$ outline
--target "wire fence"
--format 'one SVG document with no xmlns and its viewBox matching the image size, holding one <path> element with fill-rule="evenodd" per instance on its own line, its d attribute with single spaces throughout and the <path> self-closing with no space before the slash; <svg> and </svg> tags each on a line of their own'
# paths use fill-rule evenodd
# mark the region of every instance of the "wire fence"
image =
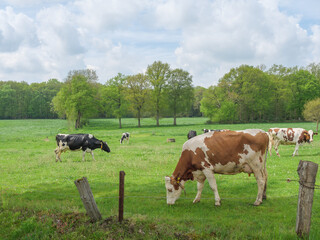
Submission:
<svg viewBox="0 0 320 240">
<path fill-rule="evenodd" d="M 46 190 L 36 189 L 39 187 L 20 185 L 10 185 L 1 183 L 1 194 L 3 195 L 14 194 L 15 196 L 27 193 L 37 193 L 45 195 L 53 195 L 57 197 L 66 197 L 70 198 L 79 199 L 79 195 L 76 190 L 76 188 L 73 188 L 74 194 L 70 194 L 64 193 L 59 189 L 55 189 L 51 191 Z M 155 199 L 166 199 L 166 194 L 165 190 L 164 186 L 164 182 L 161 182 L 161 186 L 164 190 L 162 191 L 149 191 L 144 193 L 131 195 L 132 193 L 137 191 L 141 192 L 141 190 L 134 190 L 134 185 L 131 189 L 131 183 L 129 180 L 136 178 L 147 177 L 162 177 L 165 175 L 151 175 L 145 174 L 143 175 L 132 175 L 130 176 L 126 175 L 126 187 L 130 187 L 130 189 L 125 191 L 125 198 L 132 198 Z M 280 182 L 283 183 L 298 183 L 303 186 L 309 188 L 316 190 L 320 190 L 320 185 L 315 184 L 314 187 L 310 187 L 309 184 L 314 184 L 310 182 L 301 182 L 300 180 L 288 178 L 273 178 L 268 180 L 268 185 Z M 107 193 L 103 192 L 108 196 L 98 196 L 94 199 L 118 199 L 119 197 L 115 192 L 118 190 L 118 182 L 115 181 L 114 184 L 117 188 L 112 190 Z M 256 178 L 236 178 L 234 179 L 228 179 L 228 184 L 231 182 L 235 182 L 239 183 L 239 180 L 243 181 L 250 181 L 254 184 L 256 184 Z M 253 199 L 253 197 L 222 197 L 221 200 L 228 199 Z M 101 195 L 101 188 L 95 186 L 94 179 L 89 181 L 92 189 L 99 189 Z M 195 199 L 190 197 L 182 196 L 178 199 Z M 299 195 L 295 194 L 293 195 L 286 195 L 285 197 L 296 197 Z M 219 183 L 217 179 L 218 190 L 220 190 L 219 185 L 223 185 L 225 183 Z M 200 199 L 214 199 L 214 197 L 203 197 Z M 285 195 L 278 196 L 272 196 L 272 198 L 278 198 L 283 197 Z M 191 194 L 196 194 L 195 188 L 189 192 L 193 193 Z M 74 187 L 74 183 L 70 180 L 70 183 L 72 183 L 72 188 Z M 154 186 L 155 189 L 161 187 Z"/>
</svg>

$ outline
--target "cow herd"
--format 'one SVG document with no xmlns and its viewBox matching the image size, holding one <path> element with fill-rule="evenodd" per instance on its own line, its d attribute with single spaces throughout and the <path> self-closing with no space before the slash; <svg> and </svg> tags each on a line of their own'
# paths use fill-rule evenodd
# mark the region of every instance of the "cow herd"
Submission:
<svg viewBox="0 0 320 240">
<path fill-rule="evenodd" d="M 203 129 L 203 134 L 197 135 L 197 131 L 191 130 L 187 136 L 188 140 L 183 144 L 181 156 L 172 175 L 165 177 L 165 183 L 167 194 L 167 204 L 172 205 L 179 197 L 187 180 L 197 180 L 197 193 L 193 202 L 195 203 L 200 201 L 205 179 L 207 179 L 215 197 L 215 205 L 219 206 L 221 202 L 216 183 L 215 174 L 225 174 L 230 175 L 242 173 L 254 174 L 257 182 L 258 190 L 257 196 L 254 205 L 258 207 L 266 197 L 267 181 L 267 173 L 266 166 L 267 152 L 271 153 L 272 145 L 280 158 L 278 150 L 279 144 L 295 144 L 295 149 L 292 156 L 298 155 L 299 146 L 306 142 L 310 144 L 313 140 L 313 136 L 318 134 L 310 130 L 308 131 L 302 128 L 271 128 L 266 132 L 260 129 L 250 129 L 237 131 L 233 131 L 226 129 L 219 129 L 213 130 L 207 129 Z M 61 161 L 60 154 L 68 150 L 83 150 L 83 161 L 86 152 L 90 152 L 94 161 L 93 150 L 98 148 L 109 153 L 110 149 L 106 142 L 100 140 L 89 134 L 59 134 L 56 136 L 57 148 L 55 149 L 56 161 Z M 120 141 L 121 145 L 125 139 L 128 143 L 130 134 L 127 132 L 122 134 Z"/>
</svg>

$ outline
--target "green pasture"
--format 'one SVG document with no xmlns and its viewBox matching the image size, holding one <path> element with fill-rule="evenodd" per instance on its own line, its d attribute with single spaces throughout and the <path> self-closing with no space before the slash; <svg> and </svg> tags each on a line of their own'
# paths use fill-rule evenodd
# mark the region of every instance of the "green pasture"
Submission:
<svg viewBox="0 0 320 240">
<path fill-rule="evenodd" d="M 299 156 L 291 157 L 295 146 L 281 145 L 279 149 L 280 159 L 274 152 L 267 160 L 268 180 L 267 199 L 258 207 L 253 206 L 257 192 L 257 185 L 253 175 L 241 174 L 230 176 L 216 174 L 218 189 L 223 204 L 219 207 L 214 207 L 214 195 L 206 181 L 201 202 L 196 204 L 192 203 L 196 193 L 196 182 L 186 182 L 186 196 L 182 195 L 175 205 L 167 207 L 165 195 L 164 176 L 172 174 L 179 159 L 183 143 L 187 140 L 188 130 L 196 130 L 199 135 L 202 128 L 238 130 L 252 128 L 267 130 L 271 127 L 301 127 L 315 130 L 315 123 L 273 123 L 208 125 L 205 118 L 181 118 L 177 120 L 178 126 L 172 126 L 173 119 L 161 119 L 159 127 L 155 127 L 155 119 L 143 119 L 141 128 L 136 127 L 137 119 L 122 119 L 123 129 L 119 129 L 117 119 L 102 119 L 90 120 L 89 125 L 77 131 L 65 120 L 0 120 L 0 184 L 1 188 L 0 209 L 0 239 L 159 239 L 296 239 L 295 227 L 299 185 L 296 181 L 287 182 L 285 179 L 298 180 L 297 169 L 300 159 L 320 163 L 320 136 L 315 136 L 313 144 L 304 144 L 299 150 Z M 121 225 L 115 223 L 105 228 L 107 221 L 94 224 L 89 223 L 89 219 L 84 215 L 85 210 L 73 181 L 84 176 L 88 178 L 95 199 L 104 220 L 116 216 L 118 212 L 119 171 L 125 171 L 125 188 L 124 217 L 127 222 Z M 66 152 L 61 155 L 62 162 L 55 162 L 55 136 L 59 133 L 92 133 L 96 138 L 106 141 L 111 149 L 111 154 L 98 150 L 94 151 L 96 161 L 92 161 L 91 155 L 86 153 L 86 161 L 82 162 L 82 152 Z M 315 189 L 310 239 L 320 239 L 320 189 Z M 119 143 L 122 133 L 128 131 L 131 135 L 130 142 Z M 168 143 L 166 138 L 175 138 L 176 142 Z M 319 173 L 316 184 L 320 185 Z"/>
</svg>

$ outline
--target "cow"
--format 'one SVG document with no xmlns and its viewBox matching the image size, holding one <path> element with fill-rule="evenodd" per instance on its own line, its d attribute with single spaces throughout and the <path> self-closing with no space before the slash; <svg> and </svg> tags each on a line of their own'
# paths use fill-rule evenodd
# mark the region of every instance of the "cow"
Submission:
<svg viewBox="0 0 320 240">
<path fill-rule="evenodd" d="M 187 136 L 188 139 L 190 139 L 196 136 L 197 136 L 197 132 L 192 130 L 190 130 Z"/>
<path fill-rule="evenodd" d="M 277 155 L 280 157 L 280 155 L 278 151 L 278 146 L 281 144 L 295 145 L 295 149 L 292 156 L 298 155 L 299 146 L 306 142 L 310 143 L 313 142 L 313 136 L 318 134 L 319 133 L 315 133 L 311 130 L 308 131 L 302 128 L 270 128 L 268 131 L 269 136 L 270 140 L 269 149 L 270 156 L 271 154 L 271 150 L 273 145 Z"/>
<path fill-rule="evenodd" d="M 130 134 L 128 132 L 124 132 L 126 133 L 123 133 L 121 139 L 120 138 L 120 143 L 121 145 L 124 140 L 128 141 L 129 144 L 129 142 Z"/>
<path fill-rule="evenodd" d="M 86 152 L 91 153 L 93 160 L 94 160 L 93 150 L 97 148 L 101 148 L 101 150 L 103 150 L 109 153 L 110 149 L 106 142 L 104 142 L 96 138 L 91 134 L 57 134 L 56 137 L 57 147 L 55 150 L 56 158 L 56 162 L 58 161 L 62 162 L 60 157 L 62 152 L 64 152 L 68 150 L 74 151 L 75 150 L 81 150 L 83 151 L 83 155 L 82 159 L 84 162 L 85 158 L 85 154 Z"/>
<path fill-rule="evenodd" d="M 205 133 L 210 132 L 218 132 L 229 131 L 229 129 L 203 129 L 201 130 Z"/>
<path fill-rule="evenodd" d="M 215 130 L 207 129 L 203 129 L 201 130 L 205 133 L 210 132 Z"/>
<path fill-rule="evenodd" d="M 258 192 L 257 197 L 254 203 L 257 206 L 261 204 L 263 199 L 266 199 L 267 178 L 266 161 L 269 139 L 268 134 L 264 131 L 260 129 L 246 129 L 248 130 L 236 131 L 210 132 L 199 135 L 185 142 L 183 145 L 181 156 L 171 177 L 165 176 L 165 184 L 167 192 L 167 204 L 172 206 L 179 197 L 186 181 L 193 180 L 197 180 L 197 193 L 193 203 L 196 203 L 200 201 L 205 179 L 208 179 L 209 184 L 215 195 L 215 205 L 220 206 L 221 202 L 216 183 L 215 174 L 227 174 L 231 175 L 243 172 L 250 174 L 254 172 L 258 187 Z"/>
</svg>

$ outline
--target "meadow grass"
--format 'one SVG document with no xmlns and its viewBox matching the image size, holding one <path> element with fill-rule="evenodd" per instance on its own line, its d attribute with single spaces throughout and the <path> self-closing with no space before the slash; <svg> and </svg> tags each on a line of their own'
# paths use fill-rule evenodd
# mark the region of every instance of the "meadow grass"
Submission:
<svg viewBox="0 0 320 240">
<path fill-rule="evenodd" d="M 164 176 L 172 174 L 180 156 L 183 143 L 187 140 L 188 130 L 196 130 L 199 135 L 202 128 L 238 130 L 252 128 L 267 130 L 271 127 L 301 127 L 315 130 L 315 124 L 306 122 L 298 123 L 273 123 L 208 125 L 205 118 L 180 118 L 177 122 L 178 126 L 172 126 L 173 119 L 160 119 L 161 127 L 155 127 L 155 119 L 143 119 L 141 128 L 136 127 L 137 119 L 122 119 L 123 128 L 119 130 L 117 119 L 95 119 L 82 129 L 75 131 L 66 120 L 0 120 L 0 160 L 1 184 L 0 239 L 79 239 L 83 238 L 96 239 L 130 239 L 249 239 L 296 239 L 295 226 L 299 186 L 296 181 L 287 183 L 286 179 L 298 180 L 297 167 L 300 159 L 319 163 L 320 147 L 320 137 L 316 135 L 313 144 L 306 144 L 299 149 L 299 156 L 292 157 L 294 146 L 280 145 L 279 150 L 281 157 L 277 157 L 274 150 L 267 160 L 268 179 L 267 200 L 259 207 L 253 207 L 257 192 L 257 185 L 253 175 L 241 174 L 232 176 L 216 175 L 219 193 L 222 200 L 222 206 L 214 207 L 214 195 L 206 181 L 201 202 L 196 204 L 192 203 L 197 191 L 195 182 L 190 181 L 186 183 L 186 196 L 182 195 L 174 206 L 167 206 L 165 195 Z M 88 224 L 88 219 L 84 216 L 85 210 L 74 183 L 76 179 L 86 176 L 89 182 L 99 209 L 104 219 L 117 215 L 118 207 L 119 171 L 125 171 L 125 199 L 124 216 L 129 222 L 127 231 L 124 225 L 115 224 L 101 229 L 102 224 Z M 92 161 L 91 155 L 87 154 L 83 163 L 81 152 L 66 152 L 61 155 L 62 162 L 55 163 L 54 149 L 56 145 L 54 136 L 59 133 L 91 133 L 99 139 L 106 141 L 111 149 L 111 154 L 98 150 L 94 151 L 96 161 Z M 314 198 L 310 239 L 320 239 L 320 190 L 316 189 Z M 130 143 L 119 144 L 122 132 L 131 132 Z M 175 138 L 176 142 L 166 143 L 167 138 Z M 319 177 L 316 184 L 320 185 Z"/>
</svg>

